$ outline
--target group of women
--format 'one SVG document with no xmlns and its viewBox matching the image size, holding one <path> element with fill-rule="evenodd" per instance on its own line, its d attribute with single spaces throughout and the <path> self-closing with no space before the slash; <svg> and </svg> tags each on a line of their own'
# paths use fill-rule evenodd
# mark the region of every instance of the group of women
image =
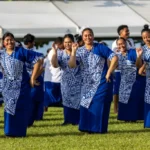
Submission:
<svg viewBox="0 0 150 150">
<path fill-rule="evenodd" d="M 112 46 L 112 50 L 108 48 L 105 44 L 94 41 L 94 34 L 91 28 L 84 28 L 81 36 L 74 37 L 72 34 L 67 34 L 62 38 L 57 38 L 53 44 L 45 59 L 44 59 L 42 54 L 38 53 L 33 50 L 29 50 L 34 46 L 31 46 L 33 37 L 28 35 L 24 36 L 24 44 L 29 46 L 25 48 L 15 46 L 15 39 L 12 33 L 5 33 L 3 37 L 3 45 L 5 49 L 0 52 L 0 62 L 3 74 L 2 91 L 4 102 L 4 131 L 6 136 L 16 137 L 20 137 L 26 136 L 27 127 L 32 125 L 34 120 L 38 120 L 36 117 L 35 112 L 43 112 L 43 107 L 40 109 L 43 105 L 46 111 L 48 106 L 55 102 L 59 102 L 62 98 L 62 102 L 64 111 L 64 122 L 62 125 L 72 124 L 73 125 L 79 125 L 79 130 L 83 132 L 94 133 L 107 133 L 110 108 L 112 100 L 114 99 L 114 109 L 115 113 L 118 113 L 118 120 L 131 121 L 144 120 L 144 127 L 150 127 L 150 46 L 150 30 L 147 25 L 145 26 L 141 33 L 142 38 L 145 45 L 140 48 L 135 48 L 133 40 L 129 36 L 129 30 L 127 25 L 120 25 L 118 29 L 119 38 L 115 40 Z M 39 86 L 43 84 L 40 77 L 44 69 L 45 69 L 44 77 L 44 95 L 43 93 L 43 89 Z M 44 101 L 37 100 L 42 96 L 38 94 L 43 95 Z M 30 75 L 28 71 L 29 66 L 33 71 Z M 36 115 L 41 117 L 38 119 L 42 119 L 42 115 Z"/>
</svg>

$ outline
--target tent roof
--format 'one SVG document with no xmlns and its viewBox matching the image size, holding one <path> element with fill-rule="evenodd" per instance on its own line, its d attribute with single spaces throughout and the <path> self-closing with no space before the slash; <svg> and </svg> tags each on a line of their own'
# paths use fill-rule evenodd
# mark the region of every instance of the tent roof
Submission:
<svg viewBox="0 0 150 150">
<path fill-rule="evenodd" d="M 131 36 L 140 36 L 140 32 L 144 24 L 149 24 L 150 22 L 149 9 L 150 11 L 150 1 L 142 1 L 136 0 L 132 2 L 129 0 L 104 0 L 98 1 L 100 0 L 80 1 L 70 1 L 68 3 L 64 3 L 64 1 L 39 1 L 41 2 L 35 1 L 26 1 L 0 2 L 0 25 L 3 29 L 4 32 L 9 31 L 13 33 L 17 37 L 21 37 L 28 33 L 31 33 L 40 38 L 53 38 L 58 36 L 62 36 L 67 33 L 73 33 L 73 34 L 77 33 L 79 28 L 83 26 L 91 27 L 94 31 L 96 37 L 112 37 L 117 36 L 116 30 L 119 25 L 123 24 L 127 24 L 130 28 Z"/>
<path fill-rule="evenodd" d="M 4 30 L 5 31 L 7 30 L 14 33 L 16 37 L 21 37 L 25 35 L 27 33 L 31 33 L 38 37 L 54 37 L 61 36 L 68 32 L 76 33 L 77 26 L 70 20 L 64 15 L 50 2 L 29 2 L 25 1 L 27 2 L 0 2 L 0 25 Z"/>
</svg>

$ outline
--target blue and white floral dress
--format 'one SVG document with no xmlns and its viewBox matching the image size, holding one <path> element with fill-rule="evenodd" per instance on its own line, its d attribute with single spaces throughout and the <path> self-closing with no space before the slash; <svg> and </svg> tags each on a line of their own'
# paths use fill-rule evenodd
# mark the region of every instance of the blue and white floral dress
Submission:
<svg viewBox="0 0 150 150">
<path fill-rule="evenodd" d="M 148 46 L 144 45 L 142 48 L 143 50 L 142 59 L 146 64 L 146 81 L 145 96 L 145 100 L 144 98 L 145 103 L 144 108 L 145 108 L 144 113 L 144 127 L 146 128 L 150 128 L 150 48 Z"/>
<path fill-rule="evenodd" d="M 81 62 L 82 66 L 83 64 L 82 75 L 83 79 L 81 93 L 81 97 L 80 118 L 79 129 L 80 131 L 91 132 L 103 133 L 107 132 L 108 122 L 109 115 L 113 92 L 113 82 L 107 83 L 105 77 L 107 73 L 108 69 L 107 61 L 112 59 L 115 55 L 116 54 L 107 47 L 102 44 L 96 43 L 94 43 L 93 46 L 92 50 L 88 51 L 85 46 L 82 47 L 77 50 L 77 56 Z M 112 77 L 111 80 L 112 82 Z"/>
<path fill-rule="evenodd" d="M 58 51 L 58 62 L 60 67 L 62 71 L 61 84 L 62 101 L 64 108 L 64 119 L 65 123 L 79 124 L 79 120 L 80 112 L 79 112 L 81 97 L 81 80 L 82 82 L 81 73 L 81 65 L 78 60 L 78 57 L 77 60 L 77 67 L 73 69 L 69 68 L 68 63 L 70 56 L 66 53 L 65 49 L 64 51 Z"/>
<path fill-rule="evenodd" d="M 42 54 L 31 51 L 25 50 L 24 48 L 20 47 L 16 47 L 11 55 L 7 54 L 6 50 L 0 53 L 0 63 L 3 70 L 3 76 L 2 93 L 4 101 L 4 112 L 5 110 L 4 117 L 4 131 L 6 135 L 11 136 L 26 136 L 26 132 L 29 116 L 28 112 L 31 101 L 30 94 L 31 90 L 29 82 L 30 81 L 30 77 L 27 71 L 25 63 L 27 62 L 33 65 L 41 58 L 43 57 Z"/>
<path fill-rule="evenodd" d="M 43 86 L 44 82 L 43 75 L 41 74 L 37 79 L 37 81 L 41 84 L 38 86 L 34 86 L 34 88 L 31 88 L 31 95 L 32 103 L 30 107 L 30 114 L 28 126 L 32 126 L 35 120 L 41 120 L 43 119 L 44 105 L 44 84 Z M 27 71 L 30 77 L 31 77 L 33 68 L 33 65 L 28 63 L 26 63 L 26 65 Z M 38 53 L 38 52 L 34 50 L 34 48 L 30 49 L 26 49 L 29 51 L 34 51 Z"/>
<path fill-rule="evenodd" d="M 144 109 L 143 111 L 144 105 L 144 100 L 141 96 L 140 85 L 141 87 L 140 81 L 139 74 L 138 76 L 138 71 L 135 64 L 136 60 L 136 51 L 133 49 L 129 49 L 131 50 L 128 50 L 126 55 L 124 56 L 121 54 L 118 55 L 119 59 L 119 67 L 121 71 L 121 79 L 119 93 L 119 97 L 118 116 L 118 120 L 130 121 L 143 120 L 143 115 Z"/>
</svg>

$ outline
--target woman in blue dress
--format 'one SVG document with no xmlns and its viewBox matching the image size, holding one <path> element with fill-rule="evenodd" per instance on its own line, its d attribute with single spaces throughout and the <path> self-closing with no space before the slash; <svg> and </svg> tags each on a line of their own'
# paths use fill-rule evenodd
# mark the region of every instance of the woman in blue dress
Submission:
<svg viewBox="0 0 150 150">
<path fill-rule="evenodd" d="M 131 121 L 142 120 L 144 115 L 144 100 L 145 99 L 141 98 L 141 92 L 140 88 L 141 88 L 140 80 L 137 69 L 135 64 L 136 60 L 136 50 L 134 49 L 127 50 L 126 45 L 126 40 L 123 38 L 118 38 L 117 41 L 118 49 L 119 49 L 121 53 L 119 54 L 118 55 L 119 60 L 118 67 L 121 71 L 121 79 L 119 93 L 119 99 L 118 116 L 118 120 L 129 121 Z"/>
<path fill-rule="evenodd" d="M 35 86 L 35 87 L 31 89 L 31 93 L 30 96 L 31 94 L 32 103 L 30 107 L 29 123 L 28 124 L 29 127 L 32 126 L 35 120 L 41 120 L 43 119 L 44 105 L 44 88 L 42 87 L 44 87 L 43 83 L 44 85 L 43 74 L 42 76 L 43 69 L 44 71 L 42 64 L 40 68 L 38 75 L 39 73 L 38 79 L 37 77 L 37 81 L 41 84 L 37 86 Z M 25 48 L 26 49 L 30 51 L 35 51 L 34 49 L 35 43 L 35 39 L 34 35 L 30 34 L 28 34 L 24 36 L 23 40 Z M 34 66 L 32 64 L 28 63 L 26 63 L 27 71 L 29 74 L 30 77 L 32 75 L 32 71 Z"/>
<path fill-rule="evenodd" d="M 144 127 L 146 128 L 150 128 L 150 30 L 148 25 L 145 25 L 143 30 L 141 32 L 142 38 L 145 45 L 140 49 L 137 49 L 137 58 L 136 63 L 137 67 L 141 69 L 146 70 L 146 82 L 145 95 L 144 102 L 145 100 L 144 107 Z M 141 67 L 143 68 L 140 68 Z"/>
<path fill-rule="evenodd" d="M 9 33 L 5 33 L 3 37 L 3 44 L 5 48 L 5 50 L 1 52 L 0 53 L 0 63 L 3 70 L 3 78 L 2 93 L 4 100 L 4 131 L 6 136 L 15 137 L 22 137 L 26 136 L 26 132 L 29 118 L 29 114 L 28 114 L 30 103 L 31 105 L 30 90 L 31 92 L 30 83 L 32 87 L 33 87 L 38 84 L 36 80 L 38 71 L 42 62 L 41 59 L 43 57 L 42 54 L 31 51 L 25 50 L 24 48 L 20 47 L 15 47 L 15 40 L 13 34 Z M 27 62 L 34 65 L 33 73 L 32 74 L 31 79 L 27 71 L 25 63 Z"/>
<path fill-rule="evenodd" d="M 116 67 L 118 58 L 114 55 L 116 54 L 103 44 L 98 43 L 94 43 L 94 34 L 91 28 L 85 28 L 82 32 L 82 38 L 85 44 L 85 45 L 79 48 L 76 44 L 73 47 L 71 55 L 69 62 L 68 62 L 70 67 L 72 68 L 76 67 L 77 63 L 76 64 L 76 59 L 78 59 L 82 65 L 82 79 L 83 77 L 81 92 L 81 98 L 80 117 L 79 130 L 84 132 L 95 133 L 105 133 L 107 132 L 109 115 L 111 102 L 112 102 L 113 90 L 112 73 Z M 110 65 L 108 68 L 108 61 L 110 61 Z"/>
<path fill-rule="evenodd" d="M 70 124 L 74 124 L 75 125 L 79 123 L 79 118 L 80 114 L 79 107 L 80 109 L 81 91 L 81 80 L 82 80 L 80 71 L 81 71 L 80 65 L 77 59 L 78 66 L 74 69 L 70 69 L 68 65 L 68 61 L 69 61 L 72 50 L 72 45 L 74 41 L 74 38 L 72 34 L 68 34 L 64 36 L 64 40 L 63 41 L 65 50 L 61 51 L 56 51 L 57 48 L 54 48 L 58 46 L 57 45 L 53 46 L 52 51 L 52 58 L 51 60 L 53 67 L 58 68 L 56 67 L 60 67 L 62 71 L 61 84 L 62 102 L 63 102 L 64 110 L 64 122 L 62 125 Z"/>
<path fill-rule="evenodd" d="M 114 72 L 114 89 L 113 93 L 114 109 L 114 113 L 118 113 L 118 109 L 119 95 L 119 90 L 121 77 L 120 72 L 120 70 L 116 69 Z M 126 41 L 126 46 L 128 50 L 130 49 L 134 49 L 135 47 L 135 46 L 134 42 L 132 38 L 129 38 L 130 33 L 129 28 L 127 25 L 121 25 L 117 28 L 117 32 L 119 36 L 120 37 L 124 38 Z M 119 52 L 116 41 L 118 40 L 115 40 L 112 44 L 112 49 L 116 54 L 119 53 Z"/>
</svg>

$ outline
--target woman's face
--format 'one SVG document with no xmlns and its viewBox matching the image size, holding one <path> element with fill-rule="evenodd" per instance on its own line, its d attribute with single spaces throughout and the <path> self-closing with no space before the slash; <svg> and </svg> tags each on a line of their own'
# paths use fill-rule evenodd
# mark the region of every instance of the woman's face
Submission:
<svg viewBox="0 0 150 150">
<path fill-rule="evenodd" d="M 150 46 L 150 32 L 145 31 L 145 32 L 142 33 L 142 37 L 143 41 L 146 45 Z"/>
<path fill-rule="evenodd" d="M 117 42 L 117 47 L 118 49 L 121 53 L 126 52 L 126 43 L 123 39 L 119 39 Z"/>
<path fill-rule="evenodd" d="M 128 28 L 125 28 L 121 30 L 120 35 L 122 37 L 126 39 L 128 38 L 130 33 Z"/>
<path fill-rule="evenodd" d="M 67 50 L 71 50 L 72 48 L 72 43 L 73 43 L 71 39 L 68 37 L 67 36 L 64 40 L 64 48 Z"/>
<path fill-rule="evenodd" d="M 90 45 L 93 44 L 94 37 L 91 31 L 87 30 L 86 29 L 83 33 L 82 37 L 83 41 L 86 45 Z"/>
<path fill-rule="evenodd" d="M 15 45 L 15 41 L 13 37 L 9 36 L 8 36 L 4 39 L 3 44 L 4 45 L 6 49 L 14 49 Z"/>
</svg>

